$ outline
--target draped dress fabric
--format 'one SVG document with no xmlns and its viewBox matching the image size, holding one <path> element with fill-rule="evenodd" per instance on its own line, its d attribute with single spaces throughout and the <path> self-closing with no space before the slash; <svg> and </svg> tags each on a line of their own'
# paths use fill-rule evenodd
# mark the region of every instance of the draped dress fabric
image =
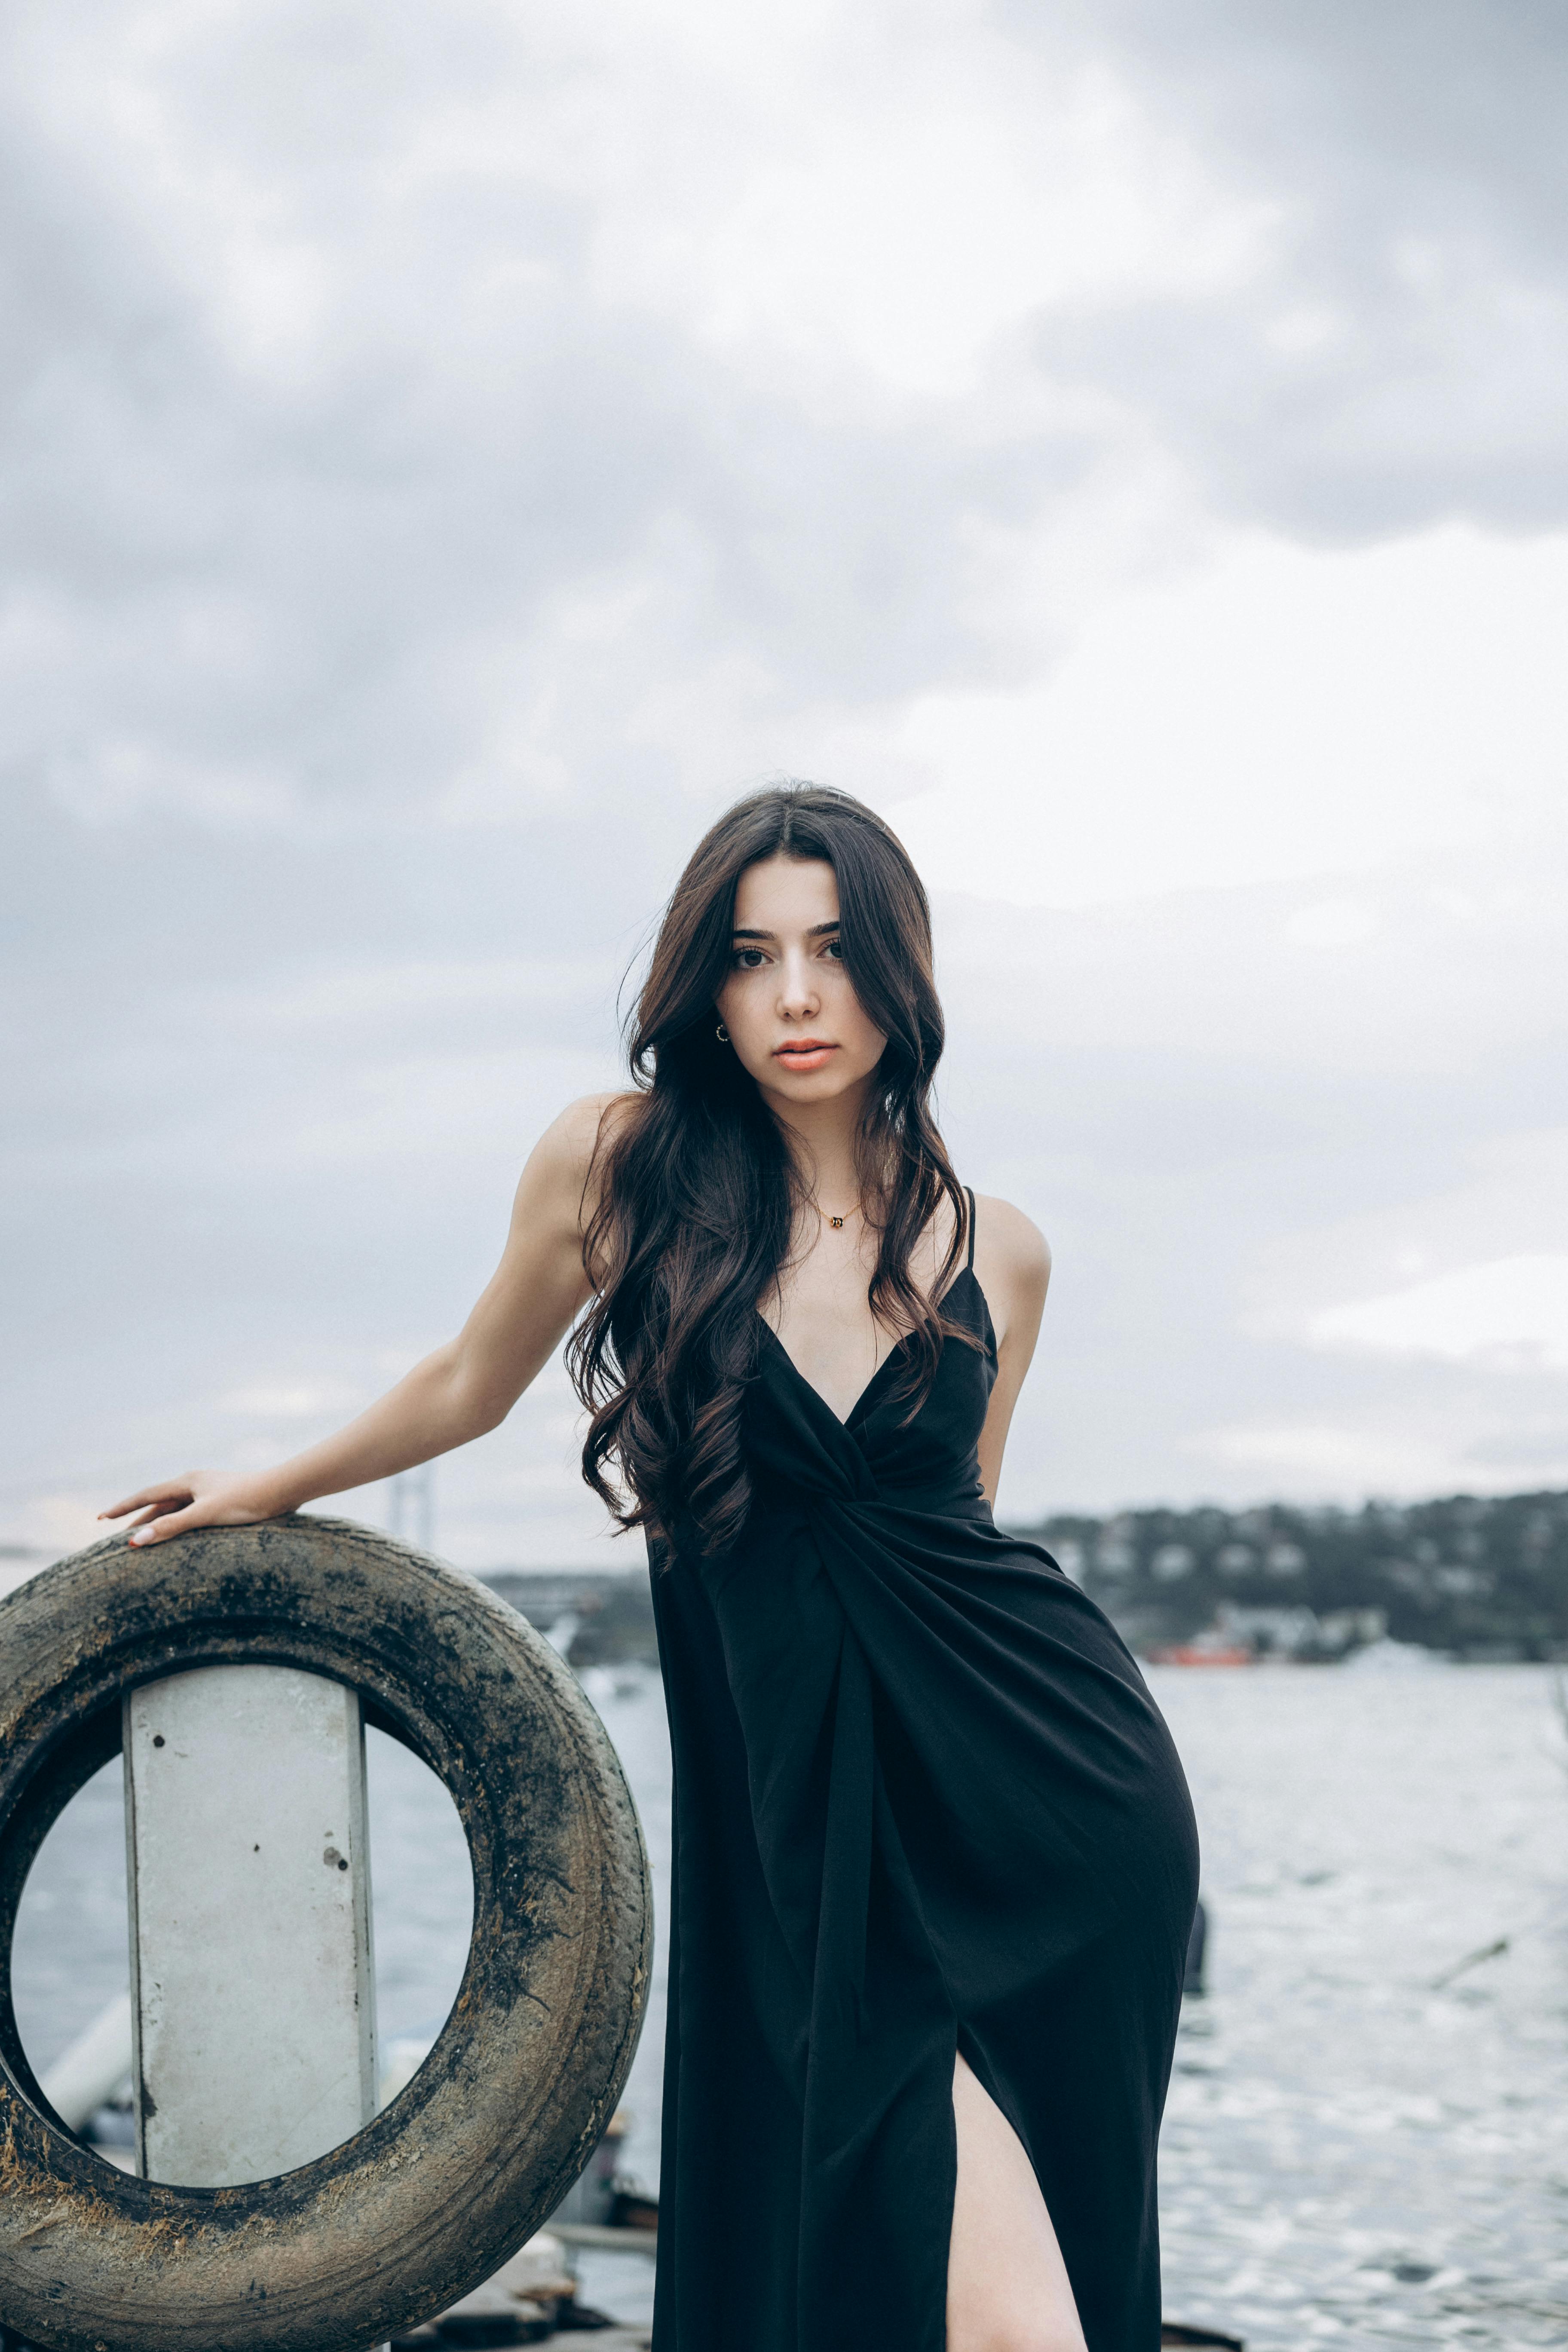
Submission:
<svg viewBox="0 0 1568 2352">
<path fill-rule="evenodd" d="M 1154 2352 L 1161 2326 L 1154 2157 L 1196 1891 L 1197 1848 L 1186 1787 L 1168 1732 L 1131 1655 L 1105 1618 L 1044 1551 L 994 1527 L 975 1455 L 995 1370 L 994 1331 L 971 1261 L 947 1291 L 942 1312 L 980 1344 L 948 1338 L 931 1390 L 911 1423 L 897 1347 L 842 1423 L 764 1323 L 744 1433 L 756 1497 L 742 1540 L 713 1560 L 653 1548 L 653 1588 L 674 1755 L 674 1855 L 655 2352 L 942 2352 L 957 2151 L 951 2087 L 961 2050 L 1028 2152 L 1058 2237 L 1090 2352 Z"/>
</svg>

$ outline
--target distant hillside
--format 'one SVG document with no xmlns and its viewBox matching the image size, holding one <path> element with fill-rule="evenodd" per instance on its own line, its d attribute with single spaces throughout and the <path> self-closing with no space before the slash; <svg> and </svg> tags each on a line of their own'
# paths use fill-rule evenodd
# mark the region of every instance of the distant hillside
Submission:
<svg viewBox="0 0 1568 2352">
<path fill-rule="evenodd" d="M 1496 1498 L 1458 1496 L 1403 1507 L 1372 1503 L 1356 1511 L 1271 1505 L 1245 1511 L 1150 1509 L 1102 1517 L 1056 1516 L 1019 1532 L 1043 1543 L 1142 1652 L 1209 1632 L 1249 1648 L 1310 1659 L 1338 1656 L 1383 1634 L 1472 1660 L 1568 1659 L 1568 1493 L 1550 1492 Z M 656 1657 L 646 1570 L 618 1574 L 493 1570 L 486 1580 L 543 1630 L 553 1630 L 576 1667 Z"/>
<path fill-rule="evenodd" d="M 1272 1505 L 1244 1511 L 1149 1509 L 1106 1517 L 1055 1516 L 1027 1529 L 1114 1619 L 1135 1648 L 1184 1642 L 1209 1628 L 1232 1629 L 1253 1645 L 1308 1655 L 1336 1655 L 1374 1634 L 1378 1618 L 1390 1637 L 1471 1659 L 1568 1659 L 1568 1493 L 1554 1491 L 1490 1498 L 1459 1496 L 1406 1506 L 1370 1503 L 1357 1511 Z"/>
</svg>

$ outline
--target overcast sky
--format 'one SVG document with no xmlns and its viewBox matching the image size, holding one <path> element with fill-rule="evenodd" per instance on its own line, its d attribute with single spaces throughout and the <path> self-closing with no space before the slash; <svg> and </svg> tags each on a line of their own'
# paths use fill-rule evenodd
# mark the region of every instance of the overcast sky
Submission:
<svg viewBox="0 0 1568 2352">
<path fill-rule="evenodd" d="M 901 829 L 933 892 L 952 1039 L 942 1117 L 963 1175 L 1024 1205 L 1053 1239 L 1058 1273 L 1001 1498 L 1009 1516 L 1174 1499 L 1342 1498 L 1568 1484 L 1568 1111 L 1563 1099 L 1568 583 L 1568 29 L 1557 6 L 1122 0 L 1090 6 L 659 0 L 528 12 L 487 1 L 17 5 L 0 31 L 0 750 L 5 917 L 5 1428 L 0 1539 L 64 1549 L 116 1487 L 194 1463 L 258 1464 L 321 1433 L 454 1328 L 494 1261 L 521 1159 L 563 1100 L 616 1079 L 616 992 L 700 829 L 740 789 L 787 772 L 859 792 Z M 548 1374 L 500 1433 L 437 1471 L 437 1545 L 466 1564 L 625 1561 L 575 1475 L 571 1395 Z"/>
</svg>

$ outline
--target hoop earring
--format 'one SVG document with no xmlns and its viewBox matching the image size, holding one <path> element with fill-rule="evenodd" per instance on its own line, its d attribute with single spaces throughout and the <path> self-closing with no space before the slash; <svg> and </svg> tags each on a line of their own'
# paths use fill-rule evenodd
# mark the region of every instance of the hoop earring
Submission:
<svg viewBox="0 0 1568 2352">
<path fill-rule="evenodd" d="M 715 1034 L 719 1041 L 724 1043 L 730 1042 L 729 1034 L 721 1021 L 717 1026 Z"/>
</svg>

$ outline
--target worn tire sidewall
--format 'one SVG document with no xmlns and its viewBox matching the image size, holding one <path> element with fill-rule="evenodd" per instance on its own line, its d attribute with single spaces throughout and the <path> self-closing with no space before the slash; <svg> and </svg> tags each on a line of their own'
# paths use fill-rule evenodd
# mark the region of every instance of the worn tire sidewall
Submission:
<svg viewBox="0 0 1568 2352">
<path fill-rule="evenodd" d="M 20 2335 L 62 2352 L 352 2351 L 436 2312 L 493 2272 L 554 2207 L 587 2160 L 618 2100 L 639 2033 L 649 1974 L 651 1914 L 647 1862 L 635 1809 L 612 1747 L 579 1684 L 526 1621 L 476 1580 L 352 1521 L 296 1517 L 247 1528 L 203 1529 L 146 1548 L 115 1537 L 43 1571 L 0 1603 L 0 1841 L 48 1759 L 132 1687 L 194 1665 L 264 1661 L 326 1673 L 359 1690 L 370 1718 L 397 1732 L 445 1780 L 465 1824 L 474 1871 L 474 1933 L 458 2001 L 428 2060 L 405 2090 L 353 2140 L 279 2179 L 223 2189 L 188 2189 L 121 2175 L 58 2126 L 24 2084 L 0 2075 L 0 2316 Z"/>
</svg>

